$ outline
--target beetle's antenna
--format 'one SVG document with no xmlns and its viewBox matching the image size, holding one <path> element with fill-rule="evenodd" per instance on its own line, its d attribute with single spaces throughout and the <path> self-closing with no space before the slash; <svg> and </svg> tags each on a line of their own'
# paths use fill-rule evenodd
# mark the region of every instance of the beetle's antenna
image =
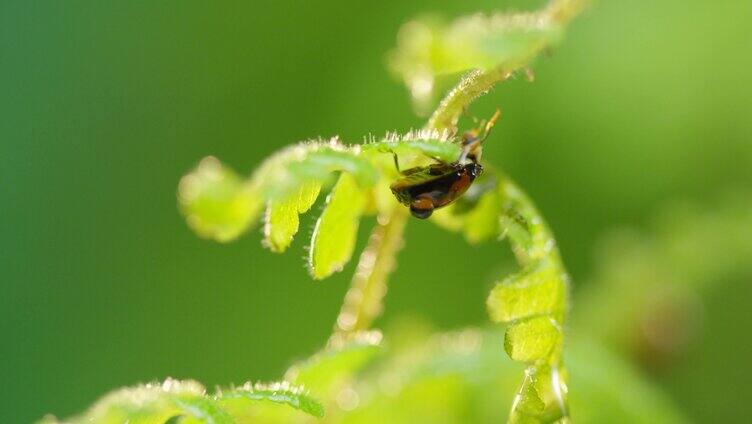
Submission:
<svg viewBox="0 0 752 424">
<path fill-rule="evenodd" d="M 483 137 L 481 138 L 481 142 L 483 142 L 488 136 L 491 130 L 500 117 L 501 115 L 500 109 L 497 108 L 495 112 L 485 125 Z"/>
<path fill-rule="evenodd" d="M 469 157 L 473 161 L 477 162 L 480 158 L 481 152 L 480 148 L 482 144 L 488 136 L 501 114 L 500 110 L 497 108 L 495 112 L 488 121 L 481 121 L 478 129 L 467 132 L 466 137 L 463 143 L 463 147 L 462 152 L 457 162 L 464 163 Z M 482 131 L 482 135 L 479 137 L 475 135 L 476 130 L 478 132 Z"/>
</svg>

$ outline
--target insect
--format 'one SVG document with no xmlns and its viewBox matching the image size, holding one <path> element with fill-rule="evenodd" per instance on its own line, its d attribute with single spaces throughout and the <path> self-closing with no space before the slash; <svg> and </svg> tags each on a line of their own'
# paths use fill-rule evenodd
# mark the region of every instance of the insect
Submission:
<svg viewBox="0 0 752 424">
<path fill-rule="evenodd" d="M 498 108 L 493 116 L 487 121 L 481 122 L 479 126 L 464 133 L 461 140 L 462 152 L 456 161 L 449 163 L 441 161 L 427 166 L 416 167 L 401 171 L 402 177 L 392 183 L 390 187 L 392 192 L 400 203 L 410 208 L 412 215 L 423 220 L 430 217 L 434 210 L 445 206 L 451 203 L 461 196 L 472 184 L 475 179 L 482 173 L 483 169 L 479 162 L 482 151 L 482 144 L 500 116 Z M 395 153 L 394 160 L 399 171 L 399 165 Z"/>
</svg>

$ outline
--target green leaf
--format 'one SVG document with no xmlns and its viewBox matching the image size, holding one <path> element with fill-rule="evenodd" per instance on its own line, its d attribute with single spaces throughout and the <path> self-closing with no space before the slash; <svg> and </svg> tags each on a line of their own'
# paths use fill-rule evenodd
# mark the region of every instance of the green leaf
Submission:
<svg viewBox="0 0 752 424">
<path fill-rule="evenodd" d="M 230 410 L 234 410 L 236 415 L 248 415 L 248 410 L 255 408 L 263 408 L 264 403 L 272 403 L 286 405 L 298 410 L 319 418 L 324 416 L 324 408 L 317 400 L 312 397 L 300 386 L 296 386 L 286 382 L 263 385 L 260 384 L 252 385 L 248 383 L 242 387 L 225 392 L 219 398 L 223 405 L 228 405 Z"/>
<path fill-rule="evenodd" d="M 223 165 L 215 157 L 207 157 L 200 162 L 196 169 L 181 179 L 178 190 L 178 201 L 181 212 L 185 215 L 187 223 L 199 236 L 225 242 L 233 239 L 245 230 L 253 219 L 257 216 L 258 200 L 247 195 L 243 182 L 235 172 Z"/>
<path fill-rule="evenodd" d="M 309 268 L 313 279 L 323 279 L 335 272 L 339 272 L 350 259 L 354 250 L 359 222 L 365 203 L 365 195 L 359 188 L 353 176 L 347 173 L 342 173 L 337 183 L 328 197 L 326 207 L 315 226 L 311 243 L 309 258 Z"/>
<path fill-rule="evenodd" d="M 269 249 L 275 252 L 282 252 L 287 249 L 299 228 L 299 220 L 298 215 L 307 211 L 313 204 L 318 196 L 321 186 L 317 181 L 311 181 L 302 184 L 298 192 L 286 199 L 281 201 L 269 201 L 265 218 L 266 223 L 264 229 L 265 238 L 264 243 Z"/>
<path fill-rule="evenodd" d="M 559 357 L 553 354 L 561 349 L 562 341 L 562 333 L 560 324 L 551 317 L 544 316 L 529 319 L 509 326 L 506 331 L 505 344 L 505 349 L 510 358 L 517 361 L 526 362 L 548 361 L 553 357 Z"/>
<path fill-rule="evenodd" d="M 556 315 L 564 313 L 566 309 L 566 294 L 567 289 L 561 275 L 561 271 L 550 261 L 544 261 L 522 272 L 509 277 L 495 286 L 488 297 L 487 306 L 492 320 L 498 322 L 510 322 L 537 315 Z"/>
</svg>

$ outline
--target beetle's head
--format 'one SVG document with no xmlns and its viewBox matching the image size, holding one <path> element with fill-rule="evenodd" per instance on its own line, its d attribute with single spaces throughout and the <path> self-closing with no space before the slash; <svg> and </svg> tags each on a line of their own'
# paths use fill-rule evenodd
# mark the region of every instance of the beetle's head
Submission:
<svg viewBox="0 0 752 424">
<path fill-rule="evenodd" d="M 481 121 L 478 127 L 469 130 L 464 133 L 461 141 L 462 151 L 458 162 L 463 163 L 469 160 L 476 163 L 480 161 L 482 150 L 482 144 L 488 136 L 491 130 L 500 116 L 500 111 L 498 108 L 489 120 Z"/>
</svg>

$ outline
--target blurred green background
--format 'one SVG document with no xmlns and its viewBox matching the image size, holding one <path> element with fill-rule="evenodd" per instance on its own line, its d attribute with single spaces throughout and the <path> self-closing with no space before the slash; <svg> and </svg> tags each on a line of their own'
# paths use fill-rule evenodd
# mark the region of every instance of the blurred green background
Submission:
<svg viewBox="0 0 752 424">
<path fill-rule="evenodd" d="M 0 423 L 27 423 L 49 412 L 63 417 L 82 410 L 110 388 L 169 376 L 197 379 L 208 385 L 277 378 L 288 364 L 317 350 L 329 333 L 353 268 L 317 284 L 309 280 L 301 258 L 316 215 L 305 216 L 302 234 L 285 256 L 263 250 L 257 230 L 226 246 L 202 240 L 192 234 L 176 210 L 177 180 L 204 156 L 212 154 L 245 174 L 277 148 L 305 138 L 338 134 L 346 141 L 359 143 L 364 135 L 421 126 L 423 121 L 412 113 L 406 90 L 385 70 L 385 57 L 402 22 L 427 11 L 451 15 L 513 7 L 533 9 L 542 2 L 509 1 L 262 1 L 244 2 L 144 1 L 124 2 L 3 0 L 0 4 L 0 377 Z M 502 86 L 473 107 L 470 114 L 484 117 L 497 105 L 505 112 L 486 149 L 485 158 L 507 170 L 536 201 L 556 233 L 574 283 L 574 311 L 580 292 L 598 284 L 603 235 L 626 225 L 647 236 L 674 218 L 653 219 L 665 205 L 685 200 L 710 213 L 730 189 L 739 199 L 752 197 L 752 1 L 603 0 L 574 23 L 563 45 L 537 62 L 535 84 L 518 79 Z M 752 308 L 751 252 L 726 252 L 723 243 L 707 246 L 708 261 L 735 254 L 741 257 L 700 292 L 696 338 L 661 367 L 644 366 L 644 370 L 694 421 L 752 418 L 749 396 Z M 494 278 L 509 263 L 497 246 L 468 247 L 460 237 L 412 219 L 381 324 L 407 314 L 424 317 L 443 329 L 487 323 L 484 300 Z M 372 221 L 365 221 L 361 245 Z M 694 248 L 703 253 L 703 237 Z"/>
</svg>

